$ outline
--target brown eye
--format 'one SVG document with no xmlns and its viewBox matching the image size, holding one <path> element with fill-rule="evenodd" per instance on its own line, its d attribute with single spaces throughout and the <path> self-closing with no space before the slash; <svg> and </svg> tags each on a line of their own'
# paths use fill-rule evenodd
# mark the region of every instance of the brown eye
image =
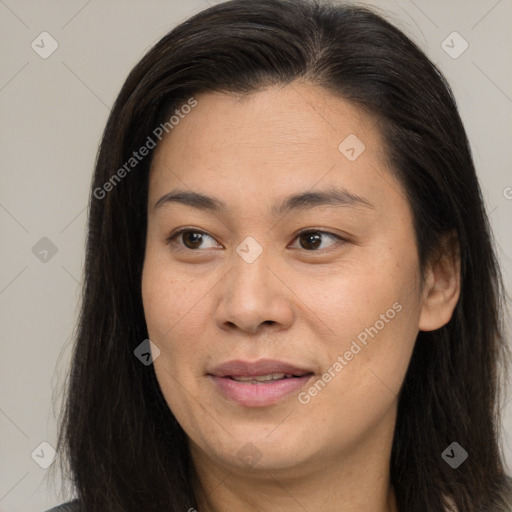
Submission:
<svg viewBox="0 0 512 512">
<path fill-rule="evenodd" d="M 315 250 L 320 246 L 322 241 L 320 233 L 310 232 L 306 233 L 300 235 L 299 239 L 302 247 L 306 249 L 310 249 Z"/>
<path fill-rule="evenodd" d="M 316 251 L 320 249 L 326 249 L 333 245 L 335 245 L 337 241 L 344 241 L 341 237 L 332 233 L 327 232 L 323 231 L 304 231 L 298 235 L 297 239 L 299 242 L 301 248 L 310 251 Z M 322 245 L 326 237 L 330 238 L 335 241 L 326 247 Z"/>
<path fill-rule="evenodd" d="M 190 249 L 196 249 L 200 247 L 203 238 L 203 234 L 198 232 L 188 231 L 181 234 L 182 240 L 185 246 Z"/>
<path fill-rule="evenodd" d="M 167 244 L 174 244 L 186 249 L 193 250 L 204 249 L 214 247 L 218 247 L 218 245 L 211 236 L 201 231 L 189 229 L 183 229 L 171 235 L 167 240 Z M 207 243 L 208 239 L 212 241 L 209 247 L 204 245 Z"/>
</svg>

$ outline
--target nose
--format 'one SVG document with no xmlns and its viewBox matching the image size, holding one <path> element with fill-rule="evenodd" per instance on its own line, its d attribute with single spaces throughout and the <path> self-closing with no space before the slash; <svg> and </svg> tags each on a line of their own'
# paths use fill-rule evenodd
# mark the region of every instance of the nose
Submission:
<svg viewBox="0 0 512 512">
<path fill-rule="evenodd" d="M 238 330 L 248 334 L 255 334 L 262 330 L 278 331 L 289 328 L 294 321 L 293 294 L 286 284 L 287 279 L 283 272 L 279 272 L 279 266 L 270 260 L 270 256 L 266 250 L 250 264 L 237 254 L 233 255 L 234 265 L 224 278 L 222 284 L 217 289 L 219 296 L 218 304 L 215 314 L 215 320 L 220 329 L 232 331 Z"/>
</svg>

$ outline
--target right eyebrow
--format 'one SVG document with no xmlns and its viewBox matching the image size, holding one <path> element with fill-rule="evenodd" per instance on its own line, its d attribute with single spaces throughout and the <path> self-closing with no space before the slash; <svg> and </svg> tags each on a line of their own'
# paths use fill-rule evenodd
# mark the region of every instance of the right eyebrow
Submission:
<svg viewBox="0 0 512 512">
<path fill-rule="evenodd" d="M 155 210 L 163 206 L 163 205 L 173 203 L 173 202 L 182 204 L 204 210 L 217 211 L 227 208 L 224 202 L 218 199 L 194 192 L 185 191 L 181 191 L 173 191 L 161 197 L 156 203 L 154 207 Z"/>
</svg>

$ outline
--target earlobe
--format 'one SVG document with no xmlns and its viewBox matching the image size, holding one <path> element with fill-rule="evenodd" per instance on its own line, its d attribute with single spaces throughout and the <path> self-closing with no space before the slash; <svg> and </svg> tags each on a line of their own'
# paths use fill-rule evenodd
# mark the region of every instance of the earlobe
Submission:
<svg viewBox="0 0 512 512">
<path fill-rule="evenodd" d="M 445 236 L 440 245 L 437 257 L 433 259 L 426 269 L 425 274 L 422 304 L 418 327 L 420 331 L 431 331 L 441 328 L 450 321 L 460 296 L 460 252 L 458 238 L 454 232 L 449 235 Z"/>
</svg>

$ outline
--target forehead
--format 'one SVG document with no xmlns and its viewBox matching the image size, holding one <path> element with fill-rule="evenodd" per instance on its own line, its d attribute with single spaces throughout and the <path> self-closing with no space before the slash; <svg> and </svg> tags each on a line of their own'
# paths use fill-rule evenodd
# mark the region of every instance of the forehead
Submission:
<svg viewBox="0 0 512 512">
<path fill-rule="evenodd" d="M 402 195 L 401 187 L 386 166 L 382 139 L 374 119 L 352 104 L 319 87 L 296 83 L 285 86 L 270 88 L 247 95 L 212 93 L 196 96 L 197 106 L 188 114 L 184 116 L 157 148 L 150 173 L 150 203 L 155 203 L 160 196 L 173 188 L 186 189 L 204 193 L 216 191 L 229 202 L 251 203 L 264 201 L 271 196 L 287 195 L 297 190 L 309 190 L 324 186 L 342 186 L 358 195 L 382 193 L 384 185 L 391 188 L 389 193 Z"/>
</svg>

